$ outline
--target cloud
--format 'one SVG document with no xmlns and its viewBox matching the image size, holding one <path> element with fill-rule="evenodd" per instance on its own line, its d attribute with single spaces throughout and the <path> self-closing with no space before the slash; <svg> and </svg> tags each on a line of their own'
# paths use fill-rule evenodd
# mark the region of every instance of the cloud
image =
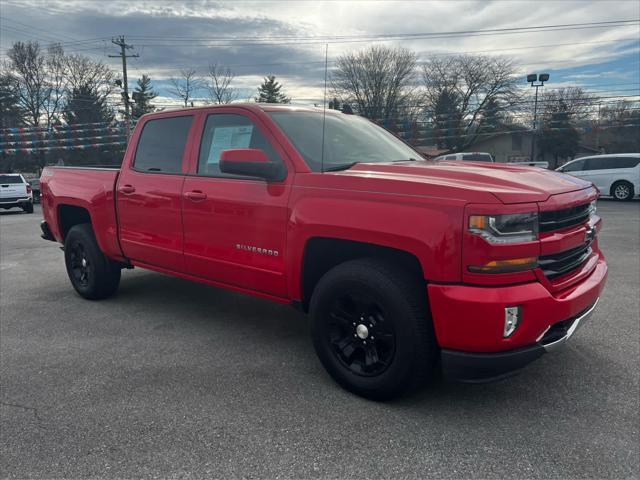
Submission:
<svg viewBox="0 0 640 480">
<path fill-rule="evenodd" d="M 65 50 L 85 54 L 109 63 L 119 70 L 118 60 L 106 57 L 117 52 L 109 38 L 123 33 L 141 57 L 129 61 L 131 79 L 144 73 L 150 73 L 164 96 L 166 80 L 177 75 L 181 68 L 195 68 L 204 75 L 210 63 L 230 65 L 236 75 L 236 85 L 245 92 L 254 91 L 264 75 L 275 74 L 293 98 L 315 101 L 321 99 L 324 74 L 324 51 L 323 36 L 372 35 L 421 32 L 461 31 L 639 18 L 637 2 L 558 1 L 512 2 L 491 1 L 369 2 L 254 1 L 216 2 L 202 0 L 186 1 L 135 1 L 113 0 L 109 2 L 50 0 L 45 3 L 34 0 L 3 0 L 2 45 L 3 52 L 15 40 L 37 39 L 43 43 L 56 39 L 65 43 Z M 466 36 L 384 42 L 413 49 L 423 59 L 433 53 L 478 52 L 488 55 L 504 55 L 512 57 L 522 74 L 538 68 L 561 70 L 590 65 L 595 76 L 612 59 L 629 57 L 638 53 L 638 28 L 636 24 L 630 27 L 569 30 L 550 32 Z M 353 38 L 347 43 L 330 43 L 329 62 L 345 51 L 366 48 L 370 43 Z M 257 45 L 249 41 L 232 46 L 223 39 L 234 38 L 270 38 L 270 45 Z M 316 36 L 315 45 L 307 39 L 286 43 L 286 38 Z M 92 40 L 73 44 L 73 39 Z M 629 78 L 637 78 L 637 73 L 632 73 Z"/>
</svg>

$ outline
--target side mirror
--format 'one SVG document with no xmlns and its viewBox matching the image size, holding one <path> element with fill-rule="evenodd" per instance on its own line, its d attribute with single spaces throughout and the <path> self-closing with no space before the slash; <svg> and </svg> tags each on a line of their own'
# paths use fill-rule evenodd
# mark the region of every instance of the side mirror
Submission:
<svg viewBox="0 0 640 480">
<path fill-rule="evenodd" d="M 262 178 L 268 181 L 283 181 L 286 177 L 286 171 L 280 163 L 270 161 L 265 152 L 259 149 L 231 149 L 222 151 L 220 158 L 220 168 L 221 172 L 235 175 L 248 176 Z"/>
</svg>

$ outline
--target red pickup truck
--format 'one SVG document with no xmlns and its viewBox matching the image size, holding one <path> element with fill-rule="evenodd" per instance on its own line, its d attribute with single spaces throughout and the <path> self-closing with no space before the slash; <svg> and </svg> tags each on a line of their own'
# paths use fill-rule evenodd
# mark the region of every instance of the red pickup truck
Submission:
<svg viewBox="0 0 640 480">
<path fill-rule="evenodd" d="M 607 279 L 607 265 L 597 243 L 601 222 L 594 205 L 599 193 L 591 183 L 560 173 L 532 167 L 469 162 L 429 162 L 395 136 L 359 116 L 292 106 L 237 104 L 154 113 L 143 117 L 133 134 L 120 169 L 48 167 L 42 173 L 43 238 L 63 243 L 67 273 L 76 292 L 88 299 L 107 298 L 117 290 L 122 268 L 140 267 L 293 305 L 310 313 L 314 346 L 320 359 L 332 377 L 345 388 L 369 398 L 383 399 L 403 394 L 442 371 L 446 378 L 475 383 L 505 377 L 565 342 L 594 309 Z"/>
</svg>

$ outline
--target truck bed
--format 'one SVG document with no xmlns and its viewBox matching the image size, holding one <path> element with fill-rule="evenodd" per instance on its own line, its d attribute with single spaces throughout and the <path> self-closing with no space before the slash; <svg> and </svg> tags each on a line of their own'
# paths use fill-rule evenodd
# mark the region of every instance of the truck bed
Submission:
<svg viewBox="0 0 640 480">
<path fill-rule="evenodd" d="M 41 176 L 41 192 L 43 212 L 43 216 L 56 240 L 63 242 L 68 227 L 60 220 L 60 213 L 64 208 L 68 212 L 72 211 L 74 215 L 81 216 L 85 215 L 92 220 L 97 241 L 104 253 L 114 258 L 123 258 L 117 236 L 118 231 L 115 201 L 115 189 L 121 167 L 45 167 Z"/>
</svg>

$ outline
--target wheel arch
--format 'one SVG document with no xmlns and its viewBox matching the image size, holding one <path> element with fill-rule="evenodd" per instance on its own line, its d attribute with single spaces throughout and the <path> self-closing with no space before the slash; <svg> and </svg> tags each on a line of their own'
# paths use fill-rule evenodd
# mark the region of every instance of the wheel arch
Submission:
<svg viewBox="0 0 640 480">
<path fill-rule="evenodd" d="M 303 253 L 300 282 L 301 294 L 301 306 L 304 311 L 308 311 L 310 300 L 314 290 L 322 276 L 334 267 L 349 260 L 368 257 L 382 259 L 400 265 L 405 269 L 409 271 L 418 279 L 425 282 L 425 274 L 421 262 L 415 254 L 409 251 L 378 244 L 346 239 L 327 237 L 312 237 L 306 242 Z"/>
</svg>

